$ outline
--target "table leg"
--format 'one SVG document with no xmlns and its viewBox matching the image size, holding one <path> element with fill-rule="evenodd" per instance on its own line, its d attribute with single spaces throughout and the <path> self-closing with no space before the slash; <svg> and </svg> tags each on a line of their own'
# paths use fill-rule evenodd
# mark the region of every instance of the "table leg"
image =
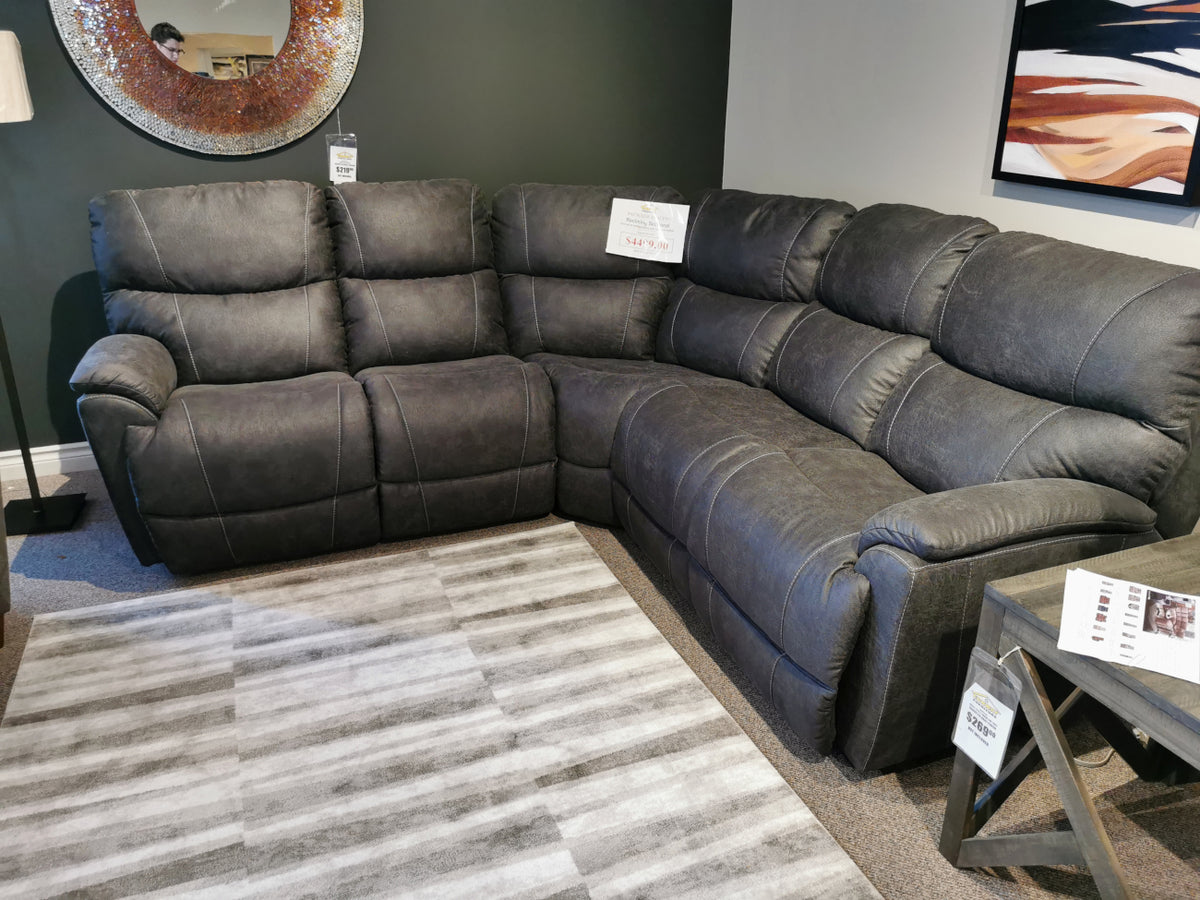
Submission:
<svg viewBox="0 0 1200 900">
<path fill-rule="evenodd" d="M 961 750 L 957 750 L 951 778 L 939 849 L 943 856 L 953 864 L 958 865 L 962 841 L 974 835 L 976 830 L 974 810 L 975 798 L 979 781 L 979 771 L 968 755 Z M 984 598 L 975 644 L 993 655 L 997 654 L 1004 617 L 1002 606 Z"/>
</svg>

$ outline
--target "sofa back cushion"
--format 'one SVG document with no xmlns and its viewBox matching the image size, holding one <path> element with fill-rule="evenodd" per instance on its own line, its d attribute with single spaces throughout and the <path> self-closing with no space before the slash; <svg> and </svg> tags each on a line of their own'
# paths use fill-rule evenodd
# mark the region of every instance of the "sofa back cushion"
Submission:
<svg viewBox="0 0 1200 900">
<path fill-rule="evenodd" d="M 812 299 L 819 261 L 854 208 L 842 202 L 731 190 L 709 190 L 692 210 L 685 246 L 684 273 L 672 289 L 657 341 L 656 359 L 761 387 L 766 384 L 769 364 L 785 334 L 804 311 L 804 301 Z"/>
<path fill-rule="evenodd" d="M 502 188 L 493 198 L 492 217 L 496 256 L 506 324 L 513 352 L 520 356 L 543 352 L 592 357 L 647 359 L 653 356 L 655 338 L 671 284 L 672 266 L 605 253 L 612 200 L 618 198 L 683 204 L 683 197 L 671 187 L 519 184 Z"/>
<path fill-rule="evenodd" d="M 710 189 L 691 210 L 682 273 L 693 282 L 718 291 L 764 300 L 809 302 L 815 298 L 815 284 L 822 258 L 839 232 L 854 213 L 854 207 L 842 201 L 756 193 L 727 189 Z"/>
<path fill-rule="evenodd" d="M 794 408 L 864 445 L 886 400 L 925 351 L 947 288 L 970 249 L 997 229 L 982 219 L 946 215 L 914 206 L 888 204 L 869 207 L 855 214 L 833 239 L 815 281 L 818 300 L 784 339 L 770 369 L 770 386 Z"/>
<path fill-rule="evenodd" d="M 283 379 L 320 371 L 346 371 L 346 361 L 340 302 L 334 281 L 332 246 L 321 191 L 310 183 L 275 181 L 116 191 L 97 195 L 89 205 L 93 255 L 104 295 L 106 317 L 112 333 L 140 333 L 164 343 L 175 361 L 180 385 L 199 383 L 232 383 Z"/>
<path fill-rule="evenodd" d="M 507 353 L 507 346 L 493 257 L 488 212 L 479 188 L 462 179 L 383 183 L 347 183 L 325 189 L 340 288 L 343 298 L 351 372 L 375 366 L 427 363 Z"/>
<path fill-rule="evenodd" d="M 1020 478 L 1065 476 L 1106 484 L 1156 505 L 1191 449 L 1200 395 L 1200 271 L 1022 233 L 1003 233 L 984 240 L 969 255 L 953 281 L 932 335 L 932 350 L 895 390 L 872 431 L 870 445 L 911 481 L 927 491 Z"/>
<path fill-rule="evenodd" d="M 980 218 L 942 214 L 925 208 L 896 204 L 878 204 L 859 211 L 835 237 L 817 277 L 817 297 L 827 308 L 854 320 L 893 332 L 930 337 L 948 287 L 966 256 L 983 238 L 997 232 L 996 227 Z"/>
</svg>

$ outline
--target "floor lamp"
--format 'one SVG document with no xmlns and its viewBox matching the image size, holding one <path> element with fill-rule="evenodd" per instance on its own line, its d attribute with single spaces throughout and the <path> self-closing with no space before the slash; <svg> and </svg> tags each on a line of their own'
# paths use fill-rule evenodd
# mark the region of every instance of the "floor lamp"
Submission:
<svg viewBox="0 0 1200 900">
<path fill-rule="evenodd" d="M 39 492 L 3 322 L 0 315 L 0 362 L 20 450 L 31 495 L 29 499 L 10 500 L 4 507 L 5 528 L 9 534 L 30 534 L 65 530 L 71 528 L 83 506 L 86 494 L 80 493 L 43 498 Z M 33 110 L 25 76 L 18 39 L 12 31 L 0 31 L 0 123 L 22 122 L 32 119 Z"/>
</svg>

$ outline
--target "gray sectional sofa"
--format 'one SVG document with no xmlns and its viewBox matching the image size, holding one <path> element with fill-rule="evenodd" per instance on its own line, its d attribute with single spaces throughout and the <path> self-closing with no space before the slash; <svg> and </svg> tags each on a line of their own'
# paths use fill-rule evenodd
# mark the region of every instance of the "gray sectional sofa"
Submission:
<svg viewBox="0 0 1200 900">
<path fill-rule="evenodd" d="M 82 421 L 122 524 L 139 559 L 185 573 L 558 513 L 624 528 L 695 607 L 714 634 L 801 737 L 823 753 L 837 747 L 860 769 L 896 765 L 945 748 L 986 581 L 1189 532 L 1200 514 L 1200 272 L 1027 234 L 1000 232 L 984 220 L 893 204 L 857 210 L 844 202 L 715 190 L 693 199 L 683 262 L 673 267 L 604 253 L 611 198 L 684 202 L 670 188 L 510 185 L 487 203 L 470 183 L 447 180 L 328 188 L 285 182 L 112 192 L 92 201 L 93 246 L 112 334 L 92 347 L 73 376 Z"/>
</svg>

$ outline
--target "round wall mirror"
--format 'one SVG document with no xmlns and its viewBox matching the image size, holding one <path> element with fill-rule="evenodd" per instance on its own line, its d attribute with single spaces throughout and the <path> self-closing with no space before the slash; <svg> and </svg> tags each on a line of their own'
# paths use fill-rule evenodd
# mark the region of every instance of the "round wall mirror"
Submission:
<svg viewBox="0 0 1200 900">
<path fill-rule="evenodd" d="M 353 77 L 363 34 L 363 0 L 50 0 L 52 15 L 64 46 L 84 78 L 113 109 L 152 136 L 181 147 L 210 154 L 243 155 L 276 149 L 310 132 L 335 108 Z"/>
</svg>

